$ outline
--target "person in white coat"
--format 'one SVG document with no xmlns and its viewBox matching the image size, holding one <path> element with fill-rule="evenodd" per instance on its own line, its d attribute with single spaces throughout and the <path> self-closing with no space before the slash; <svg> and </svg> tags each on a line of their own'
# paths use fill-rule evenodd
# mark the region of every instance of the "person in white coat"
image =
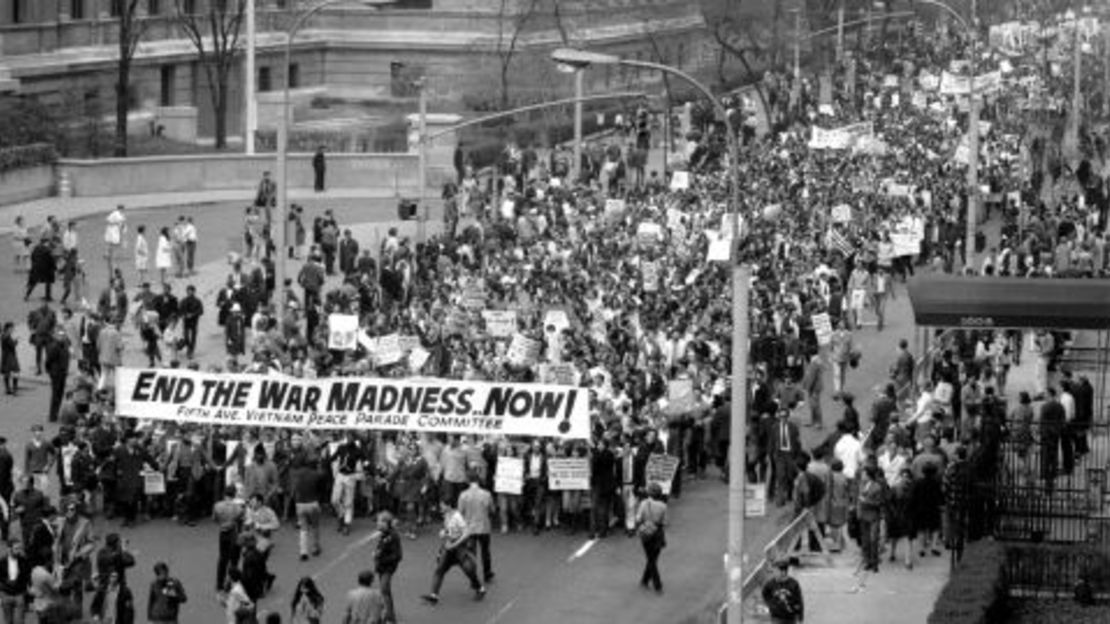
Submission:
<svg viewBox="0 0 1110 624">
<path fill-rule="evenodd" d="M 138 283 L 141 284 L 147 281 L 147 273 L 149 269 L 149 245 L 146 238 L 144 225 L 139 225 L 136 229 L 137 233 L 134 250 L 134 255 L 135 267 L 138 274 Z"/>
<path fill-rule="evenodd" d="M 155 259 L 155 265 L 160 273 L 160 283 L 167 284 L 167 272 L 173 267 L 173 243 L 170 234 L 169 228 L 164 227 L 160 230 Z"/>
</svg>

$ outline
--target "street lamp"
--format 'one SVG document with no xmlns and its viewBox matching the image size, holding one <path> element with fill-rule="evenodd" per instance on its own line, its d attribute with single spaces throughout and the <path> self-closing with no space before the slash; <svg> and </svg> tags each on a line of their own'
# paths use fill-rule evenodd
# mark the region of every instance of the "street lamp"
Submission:
<svg viewBox="0 0 1110 624">
<path fill-rule="evenodd" d="M 277 214 L 271 221 L 271 236 L 276 238 L 275 286 L 278 291 L 278 305 L 284 305 L 286 270 L 288 191 L 287 145 L 290 122 L 290 71 L 292 47 L 296 34 L 312 16 L 324 9 L 351 0 L 319 0 L 314 4 L 306 7 L 295 16 L 287 31 L 284 54 L 284 78 L 282 104 L 282 115 L 277 134 Z M 381 6 L 393 2 L 378 0 L 357 0 L 357 5 L 368 6 Z M 251 75 L 248 81 L 256 79 Z"/>
<path fill-rule="evenodd" d="M 726 581 L 728 589 L 728 620 L 730 624 L 738 624 L 742 618 L 741 599 L 743 576 L 741 569 L 744 513 L 745 445 L 747 417 L 747 382 L 750 268 L 741 261 L 739 143 L 727 113 L 720 102 L 708 88 L 686 73 L 674 67 L 647 61 L 624 59 L 616 56 L 573 49 L 556 49 L 551 56 L 555 62 L 582 70 L 592 65 L 618 65 L 659 71 L 673 75 L 689 83 L 708 99 L 725 126 L 732 186 L 731 199 L 733 244 L 732 271 L 732 318 L 733 322 L 731 399 L 732 415 L 730 432 L 729 479 L 729 530 L 726 566 Z"/>
</svg>

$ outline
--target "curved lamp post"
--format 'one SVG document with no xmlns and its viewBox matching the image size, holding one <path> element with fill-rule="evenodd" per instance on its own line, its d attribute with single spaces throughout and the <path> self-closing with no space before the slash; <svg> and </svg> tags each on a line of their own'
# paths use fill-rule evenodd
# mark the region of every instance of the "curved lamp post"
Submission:
<svg viewBox="0 0 1110 624">
<path fill-rule="evenodd" d="M 738 624 L 741 618 L 740 598 L 743 576 L 741 568 L 743 535 L 745 463 L 744 459 L 747 413 L 747 380 L 750 267 L 741 263 L 739 143 L 726 111 L 710 90 L 687 73 L 667 65 L 646 61 L 626 59 L 611 55 L 565 48 L 555 50 L 550 57 L 557 63 L 582 70 L 592 65 L 616 65 L 646 69 L 671 74 L 685 81 L 704 95 L 722 120 L 726 128 L 731 184 L 731 200 L 733 245 L 732 270 L 732 318 L 733 324 L 731 398 L 732 408 L 729 465 L 729 521 L 728 548 L 726 560 L 726 581 L 728 588 L 728 622 Z"/>
</svg>

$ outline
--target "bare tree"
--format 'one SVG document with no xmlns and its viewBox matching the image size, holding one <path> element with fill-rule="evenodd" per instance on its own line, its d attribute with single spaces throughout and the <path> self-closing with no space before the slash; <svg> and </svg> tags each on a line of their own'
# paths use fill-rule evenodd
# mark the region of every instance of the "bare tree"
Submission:
<svg viewBox="0 0 1110 624">
<path fill-rule="evenodd" d="M 229 77 L 236 64 L 240 48 L 240 32 L 244 19 L 246 0 L 209 0 L 205 12 L 187 13 L 190 3 L 183 0 L 175 0 L 175 20 L 197 50 L 200 64 L 204 68 L 215 119 L 215 144 L 218 149 L 226 148 Z"/>
<path fill-rule="evenodd" d="M 115 88 L 115 142 L 113 152 L 115 157 L 126 157 L 128 149 L 128 126 L 130 74 L 134 57 L 139 43 L 145 34 L 148 22 L 137 14 L 141 0 L 125 0 L 120 9 L 118 19 L 118 45 L 119 55 Z"/>
<path fill-rule="evenodd" d="M 738 60 L 744 68 L 747 80 L 754 88 L 764 110 L 770 111 L 769 102 L 762 83 L 762 78 L 755 68 L 756 63 L 765 65 L 771 58 L 766 46 L 760 44 L 754 33 L 752 24 L 736 21 L 729 15 L 712 22 L 711 33 L 720 50 L 718 58 L 718 70 L 719 78 L 722 83 L 726 82 L 724 75 L 724 62 L 726 55 L 730 55 Z"/>
</svg>

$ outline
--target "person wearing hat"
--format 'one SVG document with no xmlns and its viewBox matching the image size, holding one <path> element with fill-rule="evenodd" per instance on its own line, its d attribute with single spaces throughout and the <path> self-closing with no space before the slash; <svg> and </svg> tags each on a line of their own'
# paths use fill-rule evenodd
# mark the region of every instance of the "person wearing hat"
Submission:
<svg viewBox="0 0 1110 624">
<path fill-rule="evenodd" d="M 772 624 L 796 624 L 804 621 L 804 603 L 800 585 L 797 580 L 789 575 L 790 560 L 784 557 L 773 562 L 777 573 L 765 583 L 762 589 L 762 597 L 770 613 Z"/>
<path fill-rule="evenodd" d="M 668 523 L 667 518 L 667 505 L 663 500 L 662 486 L 658 483 L 652 482 L 646 488 L 647 498 L 641 501 L 637 510 L 635 524 L 636 530 L 640 537 L 645 554 L 646 560 L 640 583 L 641 587 L 647 588 L 650 582 L 656 593 L 662 594 L 663 586 L 658 568 L 658 560 L 662 549 L 666 546 L 665 529 Z"/>
</svg>

